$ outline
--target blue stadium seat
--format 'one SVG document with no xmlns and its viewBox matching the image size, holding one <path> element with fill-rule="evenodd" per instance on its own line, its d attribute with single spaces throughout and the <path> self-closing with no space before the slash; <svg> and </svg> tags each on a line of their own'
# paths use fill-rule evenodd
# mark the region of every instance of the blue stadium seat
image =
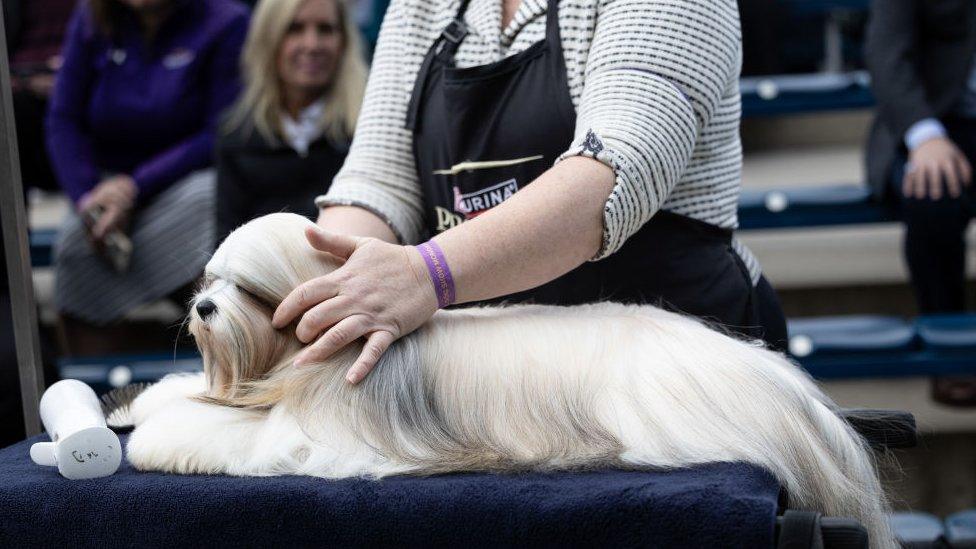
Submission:
<svg viewBox="0 0 976 549">
<path fill-rule="evenodd" d="M 915 347 L 915 332 L 912 326 L 900 318 L 884 316 L 836 316 L 802 319 L 794 319 L 789 322 L 790 350 L 793 355 L 799 358 L 838 354 L 890 352 L 903 352 Z"/>
<path fill-rule="evenodd" d="M 897 512 L 891 515 L 890 523 L 898 541 L 907 549 L 917 549 L 943 547 L 942 542 L 945 531 L 943 524 L 937 517 L 927 513 Z"/>
<path fill-rule="evenodd" d="M 33 267 L 43 267 L 50 266 L 53 261 L 53 248 L 57 235 L 57 229 L 42 229 L 30 231 L 29 236 L 31 263 Z"/>
<path fill-rule="evenodd" d="M 865 70 L 846 73 L 823 73 L 745 77 L 740 80 L 740 92 L 742 100 L 742 117 L 756 117 L 863 108 L 870 107 L 875 103 L 870 88 L 870 79 Z"/>
<path fill-rule="evenodd" d="M 971 548 L 976 547 L 976 510 L 971 509 L 964 511 L 958 512 L 949 516 L 945 520 L 946 538 L 951 548 Z"/>
<path fill-rule="evenodd" d="M 900 318 L 881 316 L 845 316 L 798 319 L 789 321 L 789 351 L 811 375 L 819 379 L 848 378 L 890 377 L 917 375 L 926 375 L 927 364 L 913 362 L 910 358 L 917 347 L 917 340 L 914 327 Z"/>
<path fill-rule="evenodd" d="M 815 13 L 820 13 L 837 9 L 860 10 L 868 10 L 870 7 L 870 0 L 780 0 L 785 4 L 789 6 L 792 11 L 802 14 Z"/>
<path fill-rule="evenodd" d="M 920 317 L 915 321 L 916 329 L 924 347 L 929 349 L 947 351 L 976 351 L 976 315 L 970 314 L 952 314 Z"/>
<path fill-rule="evenodd" d="M 95 357 L 73 358 L 61 358 L 58 364 L 60 376 L 64 379 L 76 379 L 84 382 L 100 394 L 129 383 L 155 382 L 169 373 L 202 371 L 202 359 L 195 353 L 178 354 L 118 355 Z"/>
<path fill-rule="evenodd" d="M 790 321 L 790 352 L 798 362 L 816 378 L 825 379 L 835 378 L 916 377 L 976 374 L 976 346 L 971 345 L 976 316 L 959 316 L 949 323 L 947 319 L 921 320 L 921 324 L 927 324 L 925 341 L 919 334 L 919 323 L 909 323 L 899 318 L 879 316 L 849 316 L 800 319 Z M 942 330 L 931 328 L 932 323 Z"/>
<path fill-rule="evenodd" d="M 779 190 L 742 190 L 739 203 L 739 221 L 741 229 L 758 229 L 876 223 L 895 220 L 896 216 L 891 209 L 873 200 L 870 190 L 862 184 L 837 184 L 839 185 L 801 187 Z"/>
</svg>

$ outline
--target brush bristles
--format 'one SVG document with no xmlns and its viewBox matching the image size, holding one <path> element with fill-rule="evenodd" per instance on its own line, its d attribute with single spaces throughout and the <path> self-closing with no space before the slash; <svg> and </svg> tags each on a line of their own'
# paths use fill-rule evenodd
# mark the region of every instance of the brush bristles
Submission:
<svg viewBox="0 0 976 549">
<path fill-rule="evenodd" d="M 131 427 L 135 424 L 130 414 L 130 407 L 133 401 L 151 385 L 150 383 L 136 383 L 113 389 L 100 397 L 101 407 L 106 419 L 106 423 L 109 427 L 117 429 L 123 429 Z"/>
</svg>

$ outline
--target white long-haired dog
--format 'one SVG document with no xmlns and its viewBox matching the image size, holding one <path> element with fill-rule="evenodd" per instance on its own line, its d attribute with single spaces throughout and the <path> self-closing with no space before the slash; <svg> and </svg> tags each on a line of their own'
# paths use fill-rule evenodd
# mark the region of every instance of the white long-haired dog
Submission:
<svg viewBox="0 0 976 549">
<path fill-rule="evenodd" d="M 788 490 L 791 507 L 857 518 L 867 527 L 874 547 L 895 547 L 885 516 L 886 504 L 869 449 L 861 437 L 833 412 L 834 405 L 796 365 L 760 345 L 727 337 L 695 320 L 652 307 L 608 303 L 574 307 L 522 306 L 441 311 L 419 330 L 395 343 L 368 377 L 355 387 L 342 377 L 361 349 L 350 347 L 323 363 L 294 368 L 292 361 L 303 347 L 291 328 L 273 330 L 271 312 L 295 286 L 337 268 L 337 259 L 308 247 L 302 232 L 311 222 L 295 214 L 272 214 L 253 221 L 228 236 L 206 267 L 205 285 L 194 299 L 205 316 L 193 310 L 190 326 L 204 358 L 205 375 L 168 377 L 139 396 L 130 409 L 136 428 L 128 443 L 128 458 L 138 469 L 188 473 L 224 473 L 234 475 L 384 476 L 392 474 L 604 467 L 608 466 L 668 468 L 720 461 L 744 461 L 768 468 Z"/>
</svg>

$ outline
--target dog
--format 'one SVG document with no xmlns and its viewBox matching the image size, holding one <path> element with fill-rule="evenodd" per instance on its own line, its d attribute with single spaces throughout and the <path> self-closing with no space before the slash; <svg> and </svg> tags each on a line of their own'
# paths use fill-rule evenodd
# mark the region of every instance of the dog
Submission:
<svg viewBox="0 0 976 549">
<path fill-rule="evenodd" d="M 356 386 L 345 381 L 344 374 L 363 348 L 355 343 L 322 363 L 296 367 L 291 363 L 304 346 L 294 334 L 294 325 L 278 331 L 271 327 L 272 312 L 292 288 L 340 267 L 339 259 L 308 246 L 303 231 L 313 222 L 295 214 L 278 213 L 258 218 L 230 234 L 206 266 L 205 279 L 192 304 L 189 325 L 203 356 L 204 374 L 167 377 L 141 394 L 130 406 L 135 427 L 127 447 L 128 460 L 138 469 L 190 474 L 269 475 L 307 475 L 330 478 L 478 471 L 560 470 L 613 467 L 636 468 L 677 468 L 712 462 L 743 461 L 771 470 L 790 495 L 790 507 L 855 518 L 867 527 L 873 547 L 896 547 L 886 520 L 887 505 L 869 447 L 835 412 L 836 407 L 798 366 L 759 343 L 732 338 L 692 318 L 650 306 L 606 303 L 569 307 L 528 305 L 442 310 L 418 330 L 392 344 L 373 371 Z"/>
</svg>

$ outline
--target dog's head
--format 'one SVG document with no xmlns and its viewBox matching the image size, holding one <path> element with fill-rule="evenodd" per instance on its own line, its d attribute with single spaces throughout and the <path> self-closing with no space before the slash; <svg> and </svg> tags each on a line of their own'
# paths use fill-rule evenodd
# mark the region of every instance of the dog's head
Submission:
<svg viewBox="0 0 976 549">
<path fill-rule="evenodd" d="M 280 330 L 272 328 L 271 319 L 275 310 L 288 293 L 303 282 L 332 271 L 340 265 L 334 257 L 314 250 L 305 239 L 304 230 L 314 223 L 298 214 L 277 213 L 260 217 L 238 228 L 225 239 L 206 266 L 204 279 L 191 304 L 189 328 L 202 354 L 210 398 L 225 400 L 239 397 L 248 384 L 261 379 L 275 369 L 291 362 L 303 345 L 294 334 L 294 325 Z"/>
</svg>

